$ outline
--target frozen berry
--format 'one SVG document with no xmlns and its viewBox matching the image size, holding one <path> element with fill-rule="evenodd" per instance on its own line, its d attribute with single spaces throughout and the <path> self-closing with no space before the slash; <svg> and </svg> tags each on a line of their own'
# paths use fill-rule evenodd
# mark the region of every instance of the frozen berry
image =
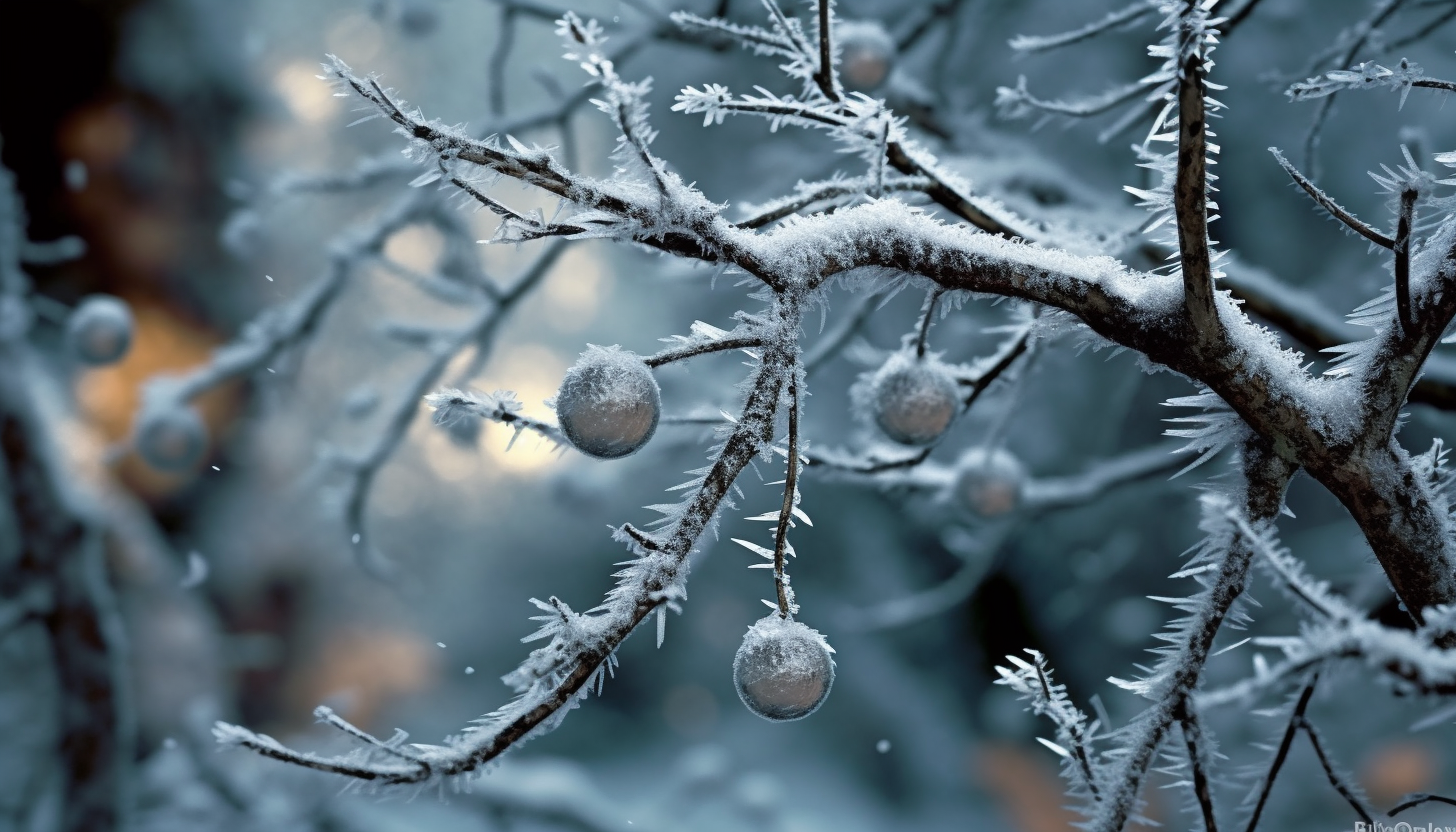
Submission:
<svg viewBox="0 0 1456 832">
<path fill-rule="evenodd" d="M 554 402 L 562 430 L 572 445 L 585 454 L 599 459 L 616 459 L 632 454 L 645 445 L 655 432 L 661 412 L 660 389 L 650 370 L 640 357 L 617 346 L 603 347 L 592 345 L 566 373 Z"/>
<path fill-rule="evenodd" d="M 86 297 L 71 313 L 66 326 L 66 342 L 71 353 L 82 363 L 93 366 L 100 366 L 115 363 L 127 353 L 133 338 L 134 323 L 130 309 L 124 301 L 112 296 L 99 294 Z"/>
<path fill-rule="evenodd" d="M 144 409 L 135 432 L 135 446 L 142 459 L 153 468 L 166 472 L 185 472 L 196 466 L 206 450 L 208 441 L 206 426 L 196 410 L 187 406 Z"/>
<path fill-rule="evenodd" d="M 894 39 L 879 23 L 871 21 L 846 21 L 840 23 L 836 30 L 841 56 L 839 70 L 844 83 L 852 89 L 865 91 L 872 90 L 882 85 L 892 70 L 896 49 Z"/>
<path fill-rule="evenodd" d="M 866 386 L 856 393 L 880 429 L 891 440 L 904 445 L 925 446 L 934 443 L 944 434 L 960 408 L 959 392 L 955 379 L 944 365 L 932 358 L 916 356 L 908 352 L 900 352 L 893 355 L 870 377 Z"/>
<path fill-rule="evenodd" d="M 734 682 L 740 698 L 750 711 L 770 721 L 790 721 L 803 718 L 817 710 L 827 697 L 834 680 L 834 663 L 830 655 L 833 651 L 821 634 L 801 623 L 771 613 L 750 627 L 735 657 L 734 664 Z"/>
<path fill-rule="evenodd" d="M 958 462 L 954 491 L 957 503 L 973 514 L 985 518 L 1002 516 L 1019 508 L 1027 475 L 1021 461 L 1004 449 L 973 448 L 965 453 Z"/>
</svg>

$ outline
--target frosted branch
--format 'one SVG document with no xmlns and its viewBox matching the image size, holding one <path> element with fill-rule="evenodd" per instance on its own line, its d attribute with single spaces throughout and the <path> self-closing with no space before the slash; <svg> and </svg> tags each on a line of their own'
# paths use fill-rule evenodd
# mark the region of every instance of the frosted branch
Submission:
<svg viewBox="0 0 1456 832">
<path fill-rule="evenodd" d="M 466 419 L 477 419 L 494 422 L 512 427 L 517 437 L 522 431 L 531 431 L 559 446 L 568 447 L 568 443 L 558 426 L 521 414 L 522 404 L 509 392 L 499 391 L 489 394 L 449 389 L 427 395 L 424 402 L 435 410 L 434 424 L 449 428 Z"/>
<path fill-rule="evenodd" d="M 1329 214 L 1348 228 L 1374 244 L 1386 249 L 1394 249 L 1395 241 L 1360 220 L 1337 203 L 1308 179 L 1276 148 L 1270 147 L 1270 152 L 1275 156 L 1276 160 L 1304 192 Z"/>
<path fill-rule="evenodd" d="M 771 339 L 752 378 L 745 406 L 712 463 L 685 501 L 667 511 L 665 528 L 650 537 L 655 545 L 617 574 L 620 581 L 601 605 L 585 615 L 577 613 L 555 598 L 536 604 L 547 613 L 536 618 L 544 624 L 534 637 L 550 639 L 505 679 L 519 694 L 515 700 L 481 719 L 461 735 L 440 746 L 413 746 L 406 751 L 418 757 L 405 762 L 368 744 L 349 758 L 326 758 L 286 748 L 270 738 L 220 722 L 214 732 L 221 743 L 242 746 L 278 760 L 382 784 L 418 783 L 473 771 L 521 741 L 554 728 L 595 684 L 600 685 L 620 643 L 650 614 L 681 597 L 687 559 L 703 531 L 708 528 L 737 476 L 771 439 L 786 372 L 793 366 L 795 351 L 790 338 Z M 796 311 L 780 309 L 776 314 L 776 333 L 794 332 L 799 324 Z"/>
<path fill-rule="evenodd" d="M 1157 10 L 1156 5 L 1148 0 L 1138 0 L 1128 6 L 1108 13 L 1099 19 L 1073 30 L 1054 35 L 1044 36 L 1017 36 L 1010 40 L 1011 49 L 1029 53 L 1046 51 L 1081 42 L 1117 28 L 1135 23 L 1152 14 Z"/>
<path fill-rule="evenodd" d="M 1244 467 L 1248 488 L 1243 509 L 1235 509 L 1222 498 L 1206 497 L 1204 527 L 1209 536 L 1185 568 L 1205 587 L 1204 591 L 1177 604 L 1189 614 L 1172 625 L 1173 631 L 1164 636 L 1170 645 L 1159 650 L 1164 657 L 1147 677 L 1136 681 L 1118 681 L 1119 685 L 1153 699 L 1154 705 L 1133 723 L 1121 743 L 1126 752 L 1117 757 L 1107 781 L 1113 786 L 1097 807 L 1089 828 L 1101 832 L 1118 832 L 1135 811 L 1143 778 L 1171 724 L 1181 715 L 1197 688 L 1214 639 L 1244 588 L 1255 548 L 1231 520 L 1245 511 L 1261 524 L 1275 515 L 1294 468 L 1285 461 L 1252 445 L 1244 449 Z"/>
</svg>

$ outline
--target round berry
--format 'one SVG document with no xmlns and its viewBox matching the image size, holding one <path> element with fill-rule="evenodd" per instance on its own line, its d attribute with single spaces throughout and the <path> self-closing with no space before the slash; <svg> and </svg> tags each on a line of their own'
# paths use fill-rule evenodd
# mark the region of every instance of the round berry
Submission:
<svg viewBox="0 0 1456 832">
<path fill-rule="evenodd" d="M 821 634 L 801 623 L 781 617 L 775 612 L 753 624 L 747 632 L 734 660 L 734 683 L 741 700 L 750 711 L 770 721 L 790 721 L 804 718 L 819 708 L 828 696 L 834 679 L 833 650 Z"/>
<path fill-rule="evenodd" d="M 957 464 L 957 474 L 954 486 L 955 498 L 958 504 L 973 514 L 983 518 L 992 518 L 1010 513 L 1020 506 L 1027 475 L 1021 461 L 1004 449 L 973 448 L 962 455 Z"/>
<path fill-rule="evenodd" d="M 872 21 L 846 21 L 840 23 L 836 30 L 841 53 L 840 75 L 845 84 L 852 89 L 864 91 L 872 90 L 881 86 L 889 75 L 893 67 L 896 49 L 894 39 L 879 23 Z"/>
<path fill-rule="evenodd" d="M 119 298 L 99 294 L 86 297 L 70 314 L 66 327 L 66 343 L 71 353 L 82 363 L 93 366 L 100 366 L 115 363 L 126 354 L 133 340 L 134 322 L 129 306 Z"/>
<path fill-rule="evenodd" d="M 142 459 L 153 468 L 166 472 L 185 472 L 193 468 L 201 461 L 208 444 L 207 429 L 201 417 L 194 408 L 187 406 L 144 409 L 135 431 L 135 447 Z"/>
<path fill-rule="evenodd" d="M 931 357 L 918 357 L 908 352 L 899 352 L 892 355 L 856 394 L 882 432 L 892 441 L 908 446 L 925 446 L 936 442 L 947 430 L 960 408 L 959 390 L 955 379 L 946 366 Z"/>
<path fill-rule="evenodd" d="M 601 459 L 615 459 L 630 455 L 645 445 L 655 432 L 661 413 L 660 389 L 650 370 L 640 357 L 617 346 L 603 347 L 591 345 L 565 375 L 554 403 L 562 430 L 572 445 L 586 455 Z"/>
</svg>

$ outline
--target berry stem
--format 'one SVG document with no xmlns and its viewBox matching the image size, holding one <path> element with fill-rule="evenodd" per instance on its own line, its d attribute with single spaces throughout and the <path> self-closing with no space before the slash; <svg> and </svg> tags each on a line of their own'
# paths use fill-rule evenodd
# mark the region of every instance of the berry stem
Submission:
<svg viewBox="0 0 1456 832">
<path fill-rule="evenodd" d="M 792 613 L 792 602 L 787 584 L 786 569 L 787 536 L 797 495 L 797 483 L 799 468 L 798 435 L 799 409 L 797 367 L 787 389 L 789 397 L 787 451 L 788 461 L 784 489 L 784 498 L 775 533 L 774 568 L 777 604 L 781 618 L 790 618 Z"/>
<path fill-rule="evenodd" d="M 937 301 L 945 291 L 937 286 L 929 295 L 926 301 L 923 315 L 919 324 L 919 332 L 916 347 L 916 358 L 924 358 L 927 349 L 929 330 L 932 324 Z"/>
</svg>

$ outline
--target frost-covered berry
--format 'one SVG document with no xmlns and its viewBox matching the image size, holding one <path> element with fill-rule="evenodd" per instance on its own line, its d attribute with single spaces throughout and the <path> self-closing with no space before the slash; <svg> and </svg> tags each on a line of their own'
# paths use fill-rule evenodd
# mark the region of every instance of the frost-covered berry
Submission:
<svg viewBox="0 0 1456 832">
<path fill-rule="evenodd" d="M 153 468 L 166 472 L 185 472 L 196 466 L 207 448 L 207 429 L 201 417 L 192 406 L 145 408 L 135 431 L 135 447 L 142 459 Z"/>
<path fill-rule="evenodd" d="M 66 327 L 66 343 L 71 353 L 82 363 L 93 366 L 107 365 L 120 360 L 129 349 L 133 338 L 134 323 L 130 309 L 124 301 L 113 296 L 97 294 L 86 297 L 70 314 Z"/>
<path fill-rule="evenodd" d="M 753 624 L 747 632 L 734 660 L 734 683 L 740 698 L 750 711 L 770 721 L 790 721 L 803 718 L 817 710 L 827 697 L 834 680 L 834 663 L 830 655 L 833 651 L 821 634 L 801 623 L 782 618 L 775 612 Z"/>
<path fill-rule="evenodd" d="M 645 445 L 655 432 L 661 412 L 660 389 L 650 370 L 640 357 L 617 346 L 603 347 L 591 345 L 565 375 L 554 403 L 562 430 L 573 446 L 587 455 L 602 459 L 616 459 L 632 454 Z"/>
<path fill-rule="evenodd" d="M 872 21 L 846 21 L 840 23 L 836 31 L 841 52 L 840 75 L 845 84 L 851 88 L 865 91 L 875 89 L 883 84 L 893 67 L 896 50 L 894 39 L 879 23 Z"/>
<path fill-rule="evenodd" d="M 1019 459 L 1004 449 L 972 448 L 958 460 L 954 492 L 956 502 L 972 514 L 985 518 L 1002 516 L 1019 508 L 1026 479 L 1026 471 Z"/>
<path fill-rule="evenodd" d="M 888 438 L 897 443 L 913 446 L 924 446 L 934 443 L 946 432 L 961 406 L 957 383 L 947 367 L 931 357 L 919 357 L 909 352 L 900 352 L 893 355 L 854 393 L 860 404 Z"/>
</svg>

